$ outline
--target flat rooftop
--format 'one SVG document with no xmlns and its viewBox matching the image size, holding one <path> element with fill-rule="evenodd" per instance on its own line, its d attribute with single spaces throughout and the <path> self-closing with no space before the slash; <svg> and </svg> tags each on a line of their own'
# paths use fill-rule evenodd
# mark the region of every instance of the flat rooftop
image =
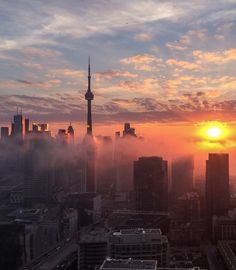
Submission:
<svg viewBox="0 0 236 270">
<path fill-rule="evenodd" d="M 104 269 L 124 269 L 122 270 L 129 269 L 136 269 L 143 270 L 148 269 L 153 270 L 157 269 L 157 261 L 155 260 L 134 260 L 130 259 L 126 260 L 110 259 L 106 259 L 100 268 L 101 270 Z"/>
<path fill-rule="evenodd" d="M 113 234 L 114 236 L 117 235 L 117 236 L 122 235 L 131 235 L 135 234 L 135 235 L 139 234 L 137 235 L 146 234 L 157 234 L 162 235 L 162 233 L 160 229 L 150 229 L 139 228 L 135 229 L 123 229 L 119 231 L 114 232 Z"/>
</svg>

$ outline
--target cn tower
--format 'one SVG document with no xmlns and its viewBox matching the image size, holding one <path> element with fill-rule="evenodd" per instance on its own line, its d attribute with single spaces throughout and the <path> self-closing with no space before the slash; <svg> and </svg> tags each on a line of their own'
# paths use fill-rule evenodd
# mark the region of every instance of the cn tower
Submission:
<svg viewBox="0 0 236 270">
<path fill-rule="evenodd" d="M 92 135 L 92 113 L 91 102 L 94 98 L 94 95 L 91 90 L 91 82 L 90 65 L 90 58 L 89 56 L 88 71 L 88 87 L 87 91 L 85 95 L 85 101 L 86 99 L 88 103 L 87 104 L 87 135 Z"/>
</svg>

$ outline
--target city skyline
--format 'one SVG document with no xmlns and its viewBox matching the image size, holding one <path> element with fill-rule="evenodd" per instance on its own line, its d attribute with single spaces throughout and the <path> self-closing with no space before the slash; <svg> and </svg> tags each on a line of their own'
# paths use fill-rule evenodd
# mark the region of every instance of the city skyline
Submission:
<svg viewBox="0 0 236 270">
<path fill-rule="evenodd" d="M 236 81 L 235 73 L 236 61 L 235 31 L 236 17 L 236 0 L 195 0 L 189 1 L 167 0 L 134 0 L 130 1 L 112 0 L 51 0 L 47 1 L 13 0 L 0 0 L 1 25 L 0 30 L 0 197 L 0 268 L 7 270 L 48 270 L 143 269 L 230 270 L 236 266 Z"/>
<path fill-rule="evenodd" d="M 234 18 L 235 8 L 234 1 L 215 1 L 213 6 L 210 1 L 193 1 L 194 4 L 169 1 L 162 3 L 155 1 L 133 1 L 129 3 L 121 3 L 115 0 L 107 2 L 90 1 L 71 1 L 69 6 L 60 1 L 51 1 L 47 3 L 33 2 L 1 2 L 2 23 L 0 53 L 1 64 L 0 71 L 0 84 L 1 126 L 8 126 L 18 107 L 22 107 L 23 114 L 34 122 L 49 123 L 52 134 L 56 135 L 58 129 L 64 129 L 71 121 L 75 131 L 75 138 L 81 141 L 86 131 L 86 102 L 84 102 L 84 95 L 87 88 L 87 69 L 88 57 L 91 56 L 92 89 L 97 99 L 93 103 L 93 134 L 114 136 L 115 131 L 122 130 L 124 122 L 129 122 L 135 125 L 138 135 L 144 137 L 147 143 L 146 148 L 146 155 L 163 155 L 167 158 L 174 158 L 182 154 L 195 154 L 203 161 L 209 151 L 230 152 L 232 165 L 235 161 L 235 150 L 236 140 L 234 132 L 235 128 L 235 51 Z M 218 121 L 226 125 L 231 132 L 227 137 L 210 144 L 198 134 L 202 124 L 210 121 Z M 201 161 L 202 171 L 205 164 Z"/>
</svg>

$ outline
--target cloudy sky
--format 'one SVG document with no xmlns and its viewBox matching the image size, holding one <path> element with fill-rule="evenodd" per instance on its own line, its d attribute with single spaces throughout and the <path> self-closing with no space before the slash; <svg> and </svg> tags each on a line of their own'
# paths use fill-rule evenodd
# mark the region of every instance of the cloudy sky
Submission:
<svg viewBox="0 0 236 270">
<path fill-rule="evenodd" d="M 88 56 L 91 55 L 92 73 L 92 86 L 95 97 L 93 104 L 95 123 L 108 127 L 129 121 L 137 125 L 167 123 L 174 126 L 180 123 L 190 124 L 203 120 L 216 120 L 233 121 L 236 116 L 236 80 L 235 76 L 236 64 L 236 0 L 194 0 L 190 1 L 168 0 L 163 1 L 153 0 L 66 0 L 45 0 L 0 0 L 0 121 L 4 123 L 9 122 L 17 106 L 22 106 L 24 113 L 34 121 L 49 121 L 52 125 L 69 122 L 84 123 L 86 115 L 86 104 L 84 98 L 87 81 L 87 68 Z"/>
</svg>

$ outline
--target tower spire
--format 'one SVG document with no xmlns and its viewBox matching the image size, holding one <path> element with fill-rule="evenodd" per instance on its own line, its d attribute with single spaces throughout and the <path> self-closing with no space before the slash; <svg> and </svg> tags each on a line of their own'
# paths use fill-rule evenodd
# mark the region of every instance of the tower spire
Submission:
<svg viewBox="0 0 236 270">
<path fill-rule="evenodd" d="M 90 61 L 90 57 L 89 55 L 88 64 L 88 91 L 91 91 L 91 74 Z"/>
<path fill-rule="evenodd" d="M 87 91 L 85 95 L 85 100 L 87 100 L 88 101 L 87 106 L 87 133 L 88 135 L 92 135 L 92 114 L 91 101 L 93 100 L 94 96 L 91 89 L 91 72 L 90 61 L 90 57 L 89 55 L 88 66 L 88 87 Z"/>
</svg>

